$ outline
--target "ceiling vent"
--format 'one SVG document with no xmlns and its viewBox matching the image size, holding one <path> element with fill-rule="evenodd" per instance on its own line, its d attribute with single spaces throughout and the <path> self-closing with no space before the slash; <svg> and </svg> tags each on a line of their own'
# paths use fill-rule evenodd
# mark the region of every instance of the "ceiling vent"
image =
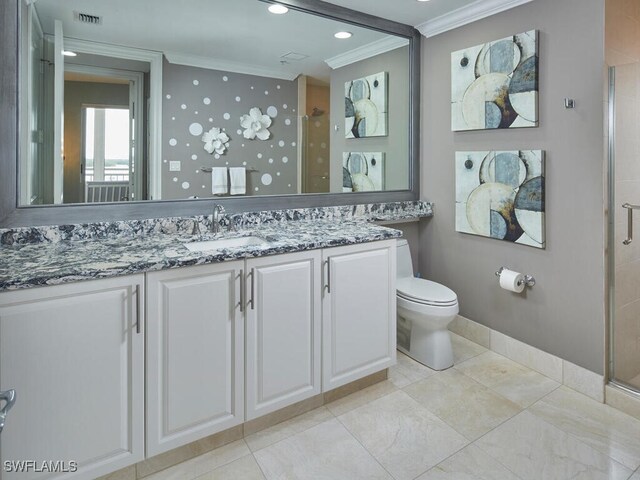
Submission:
<svg viewBox="0 0 640 480">
<path fill-rule="evenodd" d="M 79 22 L 82 23 L 94 25 L 102 25 L 102 17 L 86 13 L 78 12 L 74 12 L 74 19 Z"/>
</svg>

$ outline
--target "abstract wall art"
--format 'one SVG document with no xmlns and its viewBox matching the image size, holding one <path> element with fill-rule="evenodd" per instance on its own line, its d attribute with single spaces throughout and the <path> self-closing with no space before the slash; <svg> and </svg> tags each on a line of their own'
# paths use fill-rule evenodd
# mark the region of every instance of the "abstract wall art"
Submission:
<svg viewBox="0 0 640 480">
<path fill-rule="evenodd" d="M 538 68 L 537 31 L 533 30 L 499 40 L 453 52 L 451 56 L 452 93 L 451 101 L 452 115 L 452 131 L 538 127 Z"/>
<path fill-rule="evenodd" d="M 456 231 L 498 239 L 545 249 L 545 191 L 544 152 L 540 150 L 523 150 L 521 151 L 498 151 L 456 152 L 455 164 L 456 180 Z"/>
<path fill-rule="evenodd" d="M 345 83 L 345 138 L 361 138 L 383 136 L 387 136 L 387 71 L 379 73 Z"/>
<path fill-rule="evenodd" d="M 385 156 L 383 152 L 343 152 L 343 192 L 374 191 L 380 191 L 384 190 L 384 180 Z"/>
</svg>

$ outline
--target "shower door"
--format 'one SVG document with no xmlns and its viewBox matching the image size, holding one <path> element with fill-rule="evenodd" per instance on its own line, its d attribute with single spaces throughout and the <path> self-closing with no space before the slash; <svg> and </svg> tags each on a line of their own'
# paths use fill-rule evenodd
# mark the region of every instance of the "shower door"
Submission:
<svg viewBox="0 0 640 480">
<path fill-rule="evenodd" d="M 610 379 L 621 386 L 640 392 L 640 202 L 640 89 L 640 62 L 612 67 L 609 72 L 609 241 L 609 283 L 610 351 L 609 365 Z M 634 232 L 638 234 L 634 239 Z"/>
</svg>

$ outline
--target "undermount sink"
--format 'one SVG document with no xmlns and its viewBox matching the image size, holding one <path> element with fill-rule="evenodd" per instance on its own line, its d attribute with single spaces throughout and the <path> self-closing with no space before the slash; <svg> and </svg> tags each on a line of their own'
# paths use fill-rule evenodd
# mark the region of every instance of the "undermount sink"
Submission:
<svg viewBox="0 0 640 480">
<path fill-rule="evenodd" d="M 233 238 L 223 238 L 215 240 L 200 241 L 185 244 L 186 248 L 191 251 L 203 251 L 242 247 L 255 246 L 268 243 L 262 237 L 250 236 L 245 237 Z"/>
</svg>

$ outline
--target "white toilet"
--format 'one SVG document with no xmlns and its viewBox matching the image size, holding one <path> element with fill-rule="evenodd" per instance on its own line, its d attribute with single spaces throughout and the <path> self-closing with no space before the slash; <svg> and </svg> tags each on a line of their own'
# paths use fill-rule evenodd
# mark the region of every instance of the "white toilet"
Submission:
<svg viewBox="0 0 640 480">
<path fill-rule="evenodd" d="M 411 255 L 407 241 L 401 238 L 397 243 L 397 308 L 398 320 L 397 335 L 398 349 L 419 362 L 435 370 L 443 370 L 453 366 L 453 354 L 450 335 L 447 327 L 459 312 L 457 296 L 452 290 L 440 284 L 424 279 L 414 277 Z"/>
</svg>

